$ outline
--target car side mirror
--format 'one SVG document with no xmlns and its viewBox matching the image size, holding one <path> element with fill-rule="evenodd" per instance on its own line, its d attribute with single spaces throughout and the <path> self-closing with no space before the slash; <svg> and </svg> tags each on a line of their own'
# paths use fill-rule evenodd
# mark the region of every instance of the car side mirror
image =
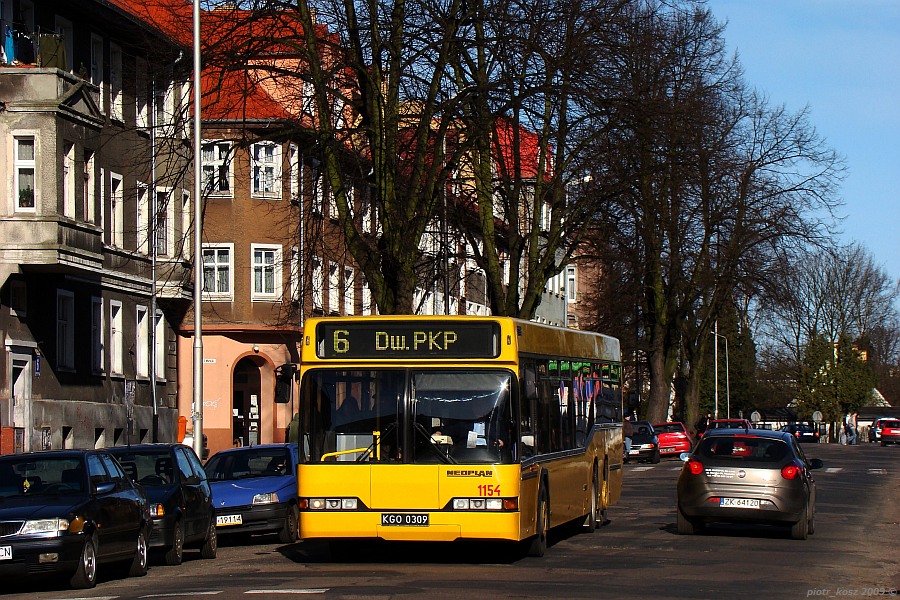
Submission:
<svg viewBox="0 0 900 600">
<path fill-rule="evenodd" d="M 115 490 L 116 486 L 116 482 L 111 481 L 97 483 L 94 489 L 94 494 L 107 494 Z"/>
<path fill-rule="evenodd" d="M 823 468 L 824 464 L 822 460 L 817 458 L 812 458 L 814 459 L 810 459 L 809 464 L 810 469 L 819 469 Z"/>
</svg>

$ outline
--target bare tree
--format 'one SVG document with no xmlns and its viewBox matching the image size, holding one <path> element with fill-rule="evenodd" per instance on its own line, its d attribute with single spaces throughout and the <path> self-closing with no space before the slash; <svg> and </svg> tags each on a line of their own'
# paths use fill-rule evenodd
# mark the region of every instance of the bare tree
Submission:
<svg viewBox="0 0 900 600">
<path fill-rule="evenodd" d="M 707 10 L 690 5 L 671 8 L 661 3 L 646 3 L 633 13 L 631 27 L 622 33 L 628 43 L 622 45 L 620 98 L 613 118 L 621 128 L 604 153 L 621 182 L 632 182 L 626 193 L 614 198 L 600 215 L 619 224 L 613 244 L 619 247 L 617 256 L 631 256 L 630 265 L 641 281 L 642 316 L 651 386 L 646 416 L 651 419 L 665 419 L 681 354 L 687 367 L 685 391 L 688 423 L 696 421 L 702 358 L 711 340 L 710 331 L 723 306 L 770 278 L 778 251 L 786 247 L 823 238 L 827 233 L 827 218 L 837 203 L 832 191 L 841 174 L 842 163 L 810 126 L 805 110 L 794 115 L 747 91 L 737 62 L 724 56 L 722 28 Z"/>
</svg>

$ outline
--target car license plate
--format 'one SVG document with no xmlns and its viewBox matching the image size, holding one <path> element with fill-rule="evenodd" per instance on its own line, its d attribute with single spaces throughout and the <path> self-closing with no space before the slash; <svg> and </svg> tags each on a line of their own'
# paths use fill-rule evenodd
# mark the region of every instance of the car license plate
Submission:
<svg viewBox="0 0 900 600">
<path fill-rule="evenodd" d="M 225 526 L 242 525 L 242 517 L 239 513 L 238 515 L 220 515 L 216 517 L 216 522 L 217 526 Z"/>
<path fill-rule="evenodd" d="M 12 546 L 0 546 L 0 560 L 12 560 Z"/>
<path fill-rule="evenodd" d="M 723 498 L 720 499 L 720 507 L 735 507 L 756 509 L 760 508 L 760 501 L 757 499 L 735 498 Z"/>
<path fill-rule="evenodd" d="M 382 513 L 381 518 L 381 526 L 415 526 L 424 527 L 429 525 L 429 515 L 421 513 Z"/>
<path fill-rule="evenodd" d="M 659 449 L 662 452 L 670 452 L 674 451 L 674 447 L 663 447 Z"/>
<path fill-rule="evenodd" d="M 640 450 L 641 449 L 631 449 L 629 453 L 630 454 L 639 454 Z"/>
</svg>

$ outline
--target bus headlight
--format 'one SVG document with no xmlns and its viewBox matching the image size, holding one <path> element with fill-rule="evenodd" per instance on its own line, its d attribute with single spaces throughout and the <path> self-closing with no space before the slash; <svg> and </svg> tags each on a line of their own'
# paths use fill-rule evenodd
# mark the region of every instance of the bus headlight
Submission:
<svg viewBox="0 0 900 600">
<path fill-rule="evenodd" d="M 311 510 L 348 511 L 354 511 L 358 509 L 358 502 L 357 498 L 310 498 L 306 500 L 306 508 Z M 302 500 L 299 505 L 303 506 Z"/>
<path fill-rule="evenodd" d="M 452 510 L 469 511 L 514 511 L 518 509 L 518 503 L 516 498 L 489 498 L 478 497 L 474 498 L 454 498 L 451 503 Z"/>
</svg>

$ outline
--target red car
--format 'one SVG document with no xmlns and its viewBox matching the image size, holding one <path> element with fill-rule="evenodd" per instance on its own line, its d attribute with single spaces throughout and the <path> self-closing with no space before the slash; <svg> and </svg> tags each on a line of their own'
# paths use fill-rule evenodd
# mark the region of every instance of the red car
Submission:
<svg viewBox="0 0 900 600">
<path fill-rule="evenodd" d="M 654 424 L 653 428 L 658 435 L 660 455 L 664 456 L 669 455 L 677 455 L 683 452 L 690 452 L 692 449 L 692 441 L 683 423 L 679 422 L 665 422 L 667 423 Z"/>
<path fill-rule="evenodd" d="M 896 444 L 900 444 L 900 420 L 894 419 L 882 420 L 880 424 L 881 430 L 880 442 L 882 446 L 886 446 L 891 443 Z"/>
</svg>

